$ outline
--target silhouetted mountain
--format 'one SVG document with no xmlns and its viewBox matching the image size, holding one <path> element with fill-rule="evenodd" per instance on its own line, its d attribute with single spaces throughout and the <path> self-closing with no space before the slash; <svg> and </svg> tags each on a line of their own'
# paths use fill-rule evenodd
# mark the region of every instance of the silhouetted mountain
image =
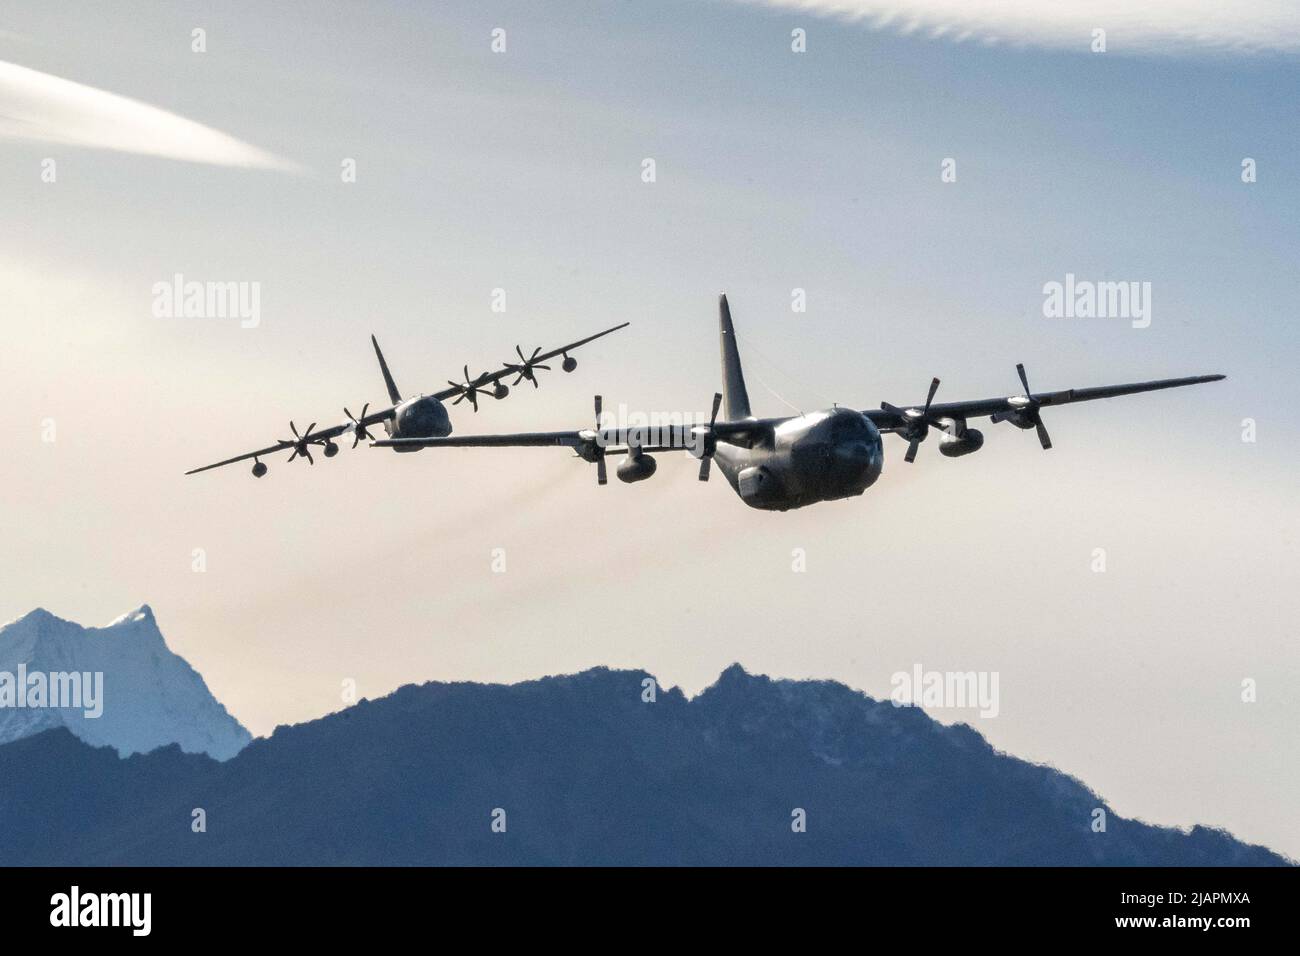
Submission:
<svg viewBox="0 0 1300 956">
<path fill-rule="evenodd" d="M 123 755 L 147 752 L 170 743 L 178 743 L 183 750 L 228 760 L 248 743 L 252 736 L 211 694 L 201 676 L 182 658 L 169 650 L 147 604 L 100 628 L 85 628 L 39 608 L 0 628 L 0 744 L 64 725 L 89 745 L 114 747 Z M 18 682 L 18 676 L 50 673 L 77 674 L 89 691 L 94 681 L 86 675 L 102 674 L 100 714 L 86 717 L 88 707 L 15 706 L 4 697 Z"/>
<path fill-rule="evenodd" d="M 437 684 L 410 686 L 319 720 L 278 730 L 222 763 L 172 747 L 124 759 L 55 730 L 0 747 L 0 864 L 1056 864 L 1249 865 L 1287 862 L 1264 848 L 1242 844 L 1224 832 L 1198 827 L 1186 833 L 1125 820 L 1109 812 L 1106 833 L 1091 832 L 1092 812 L 1103 801 L 1070 777 L 996 752 L 969 726 L 941 726 L 920 710 L 879 702 L 836 683 L 775 681 L 732 667 L 713 686 L 691 701 L 674 689 L 642 702 L 644 673 L 602 669 L 515 685 Z M 807 833 L 792 832 L 793 809 L 806 810 Z M 193 808 L 206 811 L 206 833 L 191 830 Z M 495 808 L 505 810 L 506 833 L 491 831 Z"/>
</svg>

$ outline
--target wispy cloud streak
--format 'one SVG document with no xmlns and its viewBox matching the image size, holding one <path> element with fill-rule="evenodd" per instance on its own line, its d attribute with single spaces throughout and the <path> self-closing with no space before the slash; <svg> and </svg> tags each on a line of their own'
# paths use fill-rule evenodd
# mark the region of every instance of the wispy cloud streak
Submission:
<svg viewBox="0 0 1300 956">
<path fill-rule="evenodd" d="M 1106 30 L 1108 50 L 1116 52 L 1166 53 L 1185 54 L 1199 51 L 1300 53 L 1300 5 L 1293 0 L 1164 0 L 1146 4 L 1129 0 L 890 0 L 734 0 L 738 2 L 865 22 L 869 27 L 956 41 L 1019 44 L 1088 51 L 1094 28 Z"/>
<path fill-rule="evenodd" d="M 142 102 L 25 67 L 0 61 L 0 137 L 156 156 L 188 162 L 292 172 L 300 170 L 297 165 L 212 128 Z"/>
</svg>

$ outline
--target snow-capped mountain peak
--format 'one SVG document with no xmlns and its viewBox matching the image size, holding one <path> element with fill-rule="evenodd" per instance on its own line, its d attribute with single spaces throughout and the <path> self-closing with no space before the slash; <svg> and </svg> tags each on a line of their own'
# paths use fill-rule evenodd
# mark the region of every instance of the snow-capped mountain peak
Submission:
<svg viewBox="0 0 1300 956">
<path fill-rule="evenodd" d="M 113 747 L 124 756 L 175 743 L 187 752 L 204 752 L 219 760 L 230 759 L 250 741 L 250 735 L 211 694 L 201 676 L 168 648 L 147 603 L 99 628 L 84 628 L 39 608 L 0 628 L 0 744 L 64 725 L 88 744 Z"/>
</svg>

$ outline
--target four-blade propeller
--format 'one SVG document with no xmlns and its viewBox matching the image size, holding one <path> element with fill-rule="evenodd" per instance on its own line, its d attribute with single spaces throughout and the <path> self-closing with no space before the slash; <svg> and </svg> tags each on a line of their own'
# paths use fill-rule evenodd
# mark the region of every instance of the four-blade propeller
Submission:
<svg viewBox="0 0 1300 956">
<path fill-rule="evenodd" d="M 512 385 L 517 386 L 525 379 L 531 381 L 535 388 L 540 386 L 533 370 L 551 370 L 548 365 L 538 364 L 537 358 L 541 351 L 541 347 L 535 348 L 530 357 L 525 357 L 519 345 L 515 348 L 521 361 L 520 363 L 503 363 L 504 368 L 518 375 Z M 571 362 L 576 368 L 576 360 L 566 358 L 566 371 L 572 370 L 567 365 Z"/>
<path fill-rule="evenodd" d="M 363 407 L 359 417 L 354 417 L 347 407 L 344 407 L 345 414 L 352 423 L 353 437 L 354 439 L 351 447 L 355 449 L 360 440 L 364 440 L 369 441 L 373 440 L 373 436 L 362 422 L 366 417 L 369 403 L 366 403 Z"/>
<path fill-rule="evenodd" d="M 1052 447 L 1051 439 L 1041 419 L 1040 411 L 1041 403 L 1032 397 L 1023 363 L 1017 363 L 1016 369 L 1024 390 L 1024 396 L 1012 396 L 1008 401 L 1013 407 L 1012 411 L 995 413 L 990 417 L 993 422 L 1009 421 L 1021 428 L 1035 428 L 1042 448 L 1046 451 Z"/>
<path fill-rule="evenodd" d="M 468 400 L 471 404 L 476 414 L 478 410 L 477 398 L 479 394 L 488 395 L 493 395 L 494 391 L 483 387 L 490 373 L 483 373 L 471 381 L 467 365 L 463 368 L 465 380 L 462 384 L 448 380 L 448 384 L 459 391 L 457 397 L 451 404 L 456 405 L 463 401 Z"/>
<path fill-rule="evenodd" d="M 929 418 L 930 408 L 941 381 L 937 377 L 932 380 L 924 407 L 920 409 L 915 408 L 901 409 L 887 403 L 882 403 L 882 408 L 901 416 L 904 423 L 897 433 L 909 441 L 909 445 L 903 460 L 909 463 L 914 462 L 919 445 L 928 435 L 930 424 Z"/>
<path fill-rule="evenodd" d="M 310 450 L 311 445 L 320 442 L 312 437 L 312 432 L 318 424 L 313 421 L 301 435 L 291 419 L 290 426 L 295 438 L 292 442 L 286 439 L 281 439 L 282 443 L 293 446 L 293 453 L 288 460 L 291 461 L 298 457 L 305 457 L 311 465 L 314 465 L 314 459 Z"/>
<path fill-rule="evenodd" d="M 598 484 L 604 486 L 607 482 L 607 472 L 605 460 L 606 449 L 601 439 L 602 397 L 598 394 L 594 396 L 595 428 L 591 439 L 584 447 L 580 456 L 596 464 Z"/>
<path fill-rule="evenodd" d="M 712 460 L 717 448 L 717 442 L 714 428 L 722 401 L 721 393 L 714 394 L 708 429 L 692 428 L 692 433 L 701 442 L 700 467 L 698 477 L 700 481 L 709 481 Z"/>
</svg>

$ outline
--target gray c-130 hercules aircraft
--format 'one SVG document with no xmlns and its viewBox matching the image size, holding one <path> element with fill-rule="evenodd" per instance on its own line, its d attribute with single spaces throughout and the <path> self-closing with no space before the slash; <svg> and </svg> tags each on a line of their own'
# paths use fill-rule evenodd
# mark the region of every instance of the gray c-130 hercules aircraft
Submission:
<svg viewBox="0 0 1300 956">
<path fill-rule="evenodd" d="M 1052 444 L 1041 417 L 1042 408 L 1221 380 L 1225 376 L 1216 374 L 1032 394 L 1023 365 L 1016 366 L 1024 392 L 1016 396 L 935 404 L 939 378 L 932 380 L 925 403 L 914 407 L 882 403 L 881 408 L 859 411 L 842 406 L 784 418 L 754 418 L 751 411 L 726 294 L 719 297 L 723 392 L 715 394 L 709 424 L 676 425 L 665 428 L 601 428 L 602 396 L 595 396 L 596 428 L 572 431 L 377 440 L 372 445 L 397 448 L 562 446 L 572 448 L 580 458 L 597 465 L 598 483 L 606 484 L 606 454 L 625 455 L 616 472 L 623 482 L 637 482 L 655 474 L 656 463 L 650 452 L 687 449 L 700 459 L 699 480 L 707 481 L 714 458 L 736 494 L 751 508 L 784 511 L 820 502 L 859 496 L 877 480 L 883 468 L 883 433 L 897 434 L 909 443 L 903 459 L 910 463 L 932 428 L 942 431 L 939 453 L 951 458 L 973 453 L 983 447 L 983 434 L 966 423 L 972 418 L 986 417 L 1035 431 L 1044 450 Z"/>
<path fill-rule="evenodd" d="M 311 447 L 318 444 L 327 458 L 336 455 L 339 449 L 335 439 L 349 432 L 353 434 L 353 449 L 361 439 L 373 439 L 368 427 L 381 423 L 391 438 L 450 436 L 452 428 L 445 401 L 454 397 L 453 406 L 467 400 L 477 414 L 479 395 L 489 395 L 498 400 L 505 398 L 511 388 L 502 380 L 515 375 L 514 387 L 527 380 L 537 389 L 539 370 L 551 370 L 544 362 L 563 356 L 561 367 L 567 374 L 576 370 L 577 362 L 569 353 L 588 343 L 626 327 L 630 322 L 623 323 L 543 354 L 539 346 L 528 356 L 516 345 L 519 362 L 504 362 L 499 370 L 471 378 L 466 364 L 463 382 L 448 381 L 448 388 L 429 394 L 420 394 L 403 399 L 375 337 L 371 339 L 390 400 L 389 406 L 370 413 L 368 403 L 362 406 L 360 416 L 355 416 L 344 406 L 347 422 L 318 431 L 314 422 L 301 434 L 292 420 L 289 424 L 294 439 L 282 439 L 276 444 L 185 472 L 190 475 L 250 459 L 254 460 L 252 474 L 259 478 L 266 474 L 267 466 L 260 457 L 292 449 L 291 461 L 301 457 L 314 464 Z M 396 446 L 398 451 L 415 451 L 419 446 Z"/>
</svg>

